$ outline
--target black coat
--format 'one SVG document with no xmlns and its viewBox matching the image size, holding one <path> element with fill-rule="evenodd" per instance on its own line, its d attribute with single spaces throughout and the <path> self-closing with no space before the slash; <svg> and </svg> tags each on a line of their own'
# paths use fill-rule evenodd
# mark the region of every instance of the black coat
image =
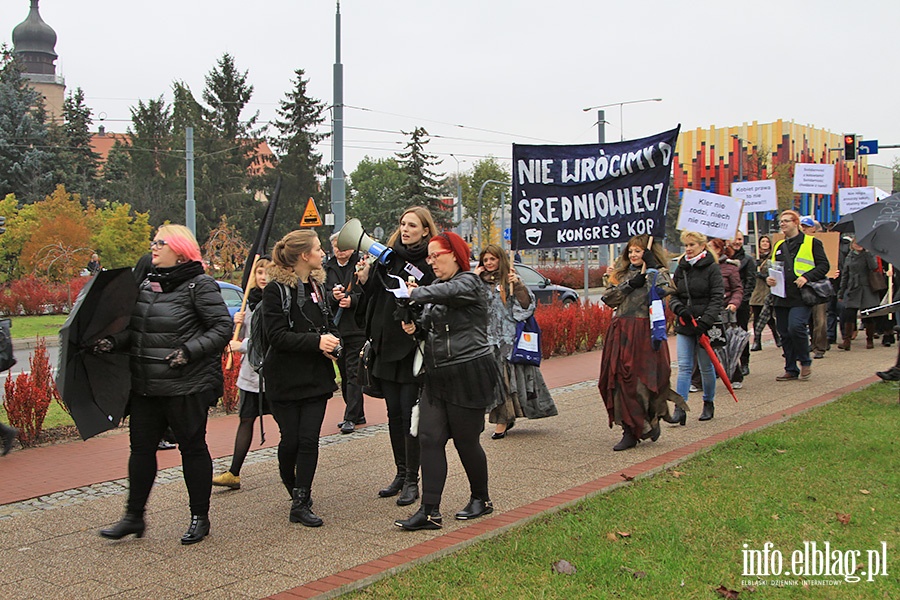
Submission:
<svg viewBox="0 0 900 600">
<path fill-rule="evenodd" d="M 676 290 L 669 298 L 671 310 L 677 314 L 683 307 L 687 307 L 694 318 L 708 328 L 719 319 L 724 303 L 724 286 L 720 268 L 711 253 L 707 254 L 692 265 L 682 256 L 673 275 L 673 284 Z M 696 331 L 691 327 L 685 327 L 676 319 L 675 332 L 687 335 L 695 335 Z"/>
<path fill-rule="evenodd" d="M 730 259 L 739 261 L 738 269 L 743 287 L 743 295 L 742 306 L 749 306 L 750 299 L 756 286 L 756 278 L 757 268 L 756 261 L 751 257 L 747 255 L 743 247 L 739 248 Z"/>
<path fill-rule="evenodd" d="M 143 281 L 128 330 L 116 337 L 116 349 L 131 352 L 132 394 L 169 397 L 211 392 L 220 397 L 223 391 L 223 377 L 221 363 L 221 354 L 231 336 L 233 323 L 218 286 L 212 277 L 204 274 L 188 279 L 169 292 L 156 291 L 150 281 Z M 189 359 L 186 366 L 173 369 L 164 358 L 178 348 L 185 348 Z"/>
<path fill-rule="evenodd" d="M 339 310 L 339 303 L 334 297 L 332 291 L 336 284 L 343 285 L 346 295 L 350 297 L 350 306 L 344 309 L 341 314 L 341 319 L 337 325 L 342 338 L 353 336 L 363 337 L 364 333 L 363 329 L 357 322 L 355 315 L 360 305 L 360 298 L 362 294 L 362 288 L 358 283 L 355 276 L 356 266 L 359 261 L 358 253 L 353 253 L 347 263 L 343 266 L 339 265 L 335 257 L 330 258 L 324 266 L 326 274 L 325 290 L 328 295 L 329 305 L 334 314 Z"/>
<path fill-rule="evenodd" d="M 316 286 L 316 299 L 307 296 L 304 285 L 294 273 L 275 265 L 269 269 L 269 282 L 263 290 L 262 306 L 264 327 L 270 348 L 265 359 L 263 371 L 266 395 L 270 401 L 280 402 L 295 401 L 329 396 L 337 389 L 333 361 L 319 349 L 320 337 L 326 333 L 339 335 L 331 319 L 326 298 L 319 298 L 326 293 L 321 285 Z M 282 302 L 284 289 L 286 285 L 290 296 L 290 320 L 284 315 Z"/>
<path fill-rule="evenodd" d="M 410 276 L 415 277 L 419 286 L 426 286 L 436 280 L 432 269 L 425 260 L 427 249 L 423 249 L 421 255 L 407 256 L 406 260 L 396 255 L 387 268 L 378 262 L 371 268 L 362 299 L 366 306 L 365 313 L 365 324 L 366 334 L 372 341 L 372 347 L 378 362 L 387 363 L 408 360 L 411 365 L 413 352 L 416 345 L 415 340 L 403 331 L 398 317 L 402 311 L 398 312 L 398 303 L 393 294 L 385 289 L 386 285 L 393 283 L 387 275 L 391 274 L 401 277 L 405 282 Z"/>
</svg>

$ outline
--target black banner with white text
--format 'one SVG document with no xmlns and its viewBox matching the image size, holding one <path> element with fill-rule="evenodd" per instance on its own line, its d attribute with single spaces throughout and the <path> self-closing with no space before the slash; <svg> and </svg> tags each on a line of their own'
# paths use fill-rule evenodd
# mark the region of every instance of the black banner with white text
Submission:
<svg viewBox="0 0 900 600">
<path fill-rule="evenodd" d="M 513 248 L 522 250 L 544 248 L 590 246 L 624 242 L 637 234 L 650 234 L 661 239 L 664 233 L 666 208 L 671 167 L 680 126 L 672 130 L 641 139 L 599 144 L 557 146 L 547 145 L 513 145 L 513 191 L 511 239 Z"/>
</svg>

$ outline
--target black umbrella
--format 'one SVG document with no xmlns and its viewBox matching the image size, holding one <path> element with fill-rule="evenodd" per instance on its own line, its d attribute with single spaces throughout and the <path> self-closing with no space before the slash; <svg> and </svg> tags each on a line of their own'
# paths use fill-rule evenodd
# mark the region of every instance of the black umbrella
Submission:
<svg viewBox="0 0 900 600">
<path fill-rule="evenodd" d="M 60 332 L 60 350 L 57 388 L 83 439 L 87 439 L 99 433 L 116 427 L 123 417 L 130 389 L 129 355 L 122 353 L 93 354 L 90 349 L 97 340 L 123 331 L 127 326 L 139 292 L 130 267 L 100 272 L 87 283 Z"/>
<path fill-rule="evenodd" d="M 894 265 L 900 265 L 900 192 L 877 202 L 848 215 L 844 216 L 832 229 L 839 231 L 854 231 L 858 244 Z"/>
</svg>

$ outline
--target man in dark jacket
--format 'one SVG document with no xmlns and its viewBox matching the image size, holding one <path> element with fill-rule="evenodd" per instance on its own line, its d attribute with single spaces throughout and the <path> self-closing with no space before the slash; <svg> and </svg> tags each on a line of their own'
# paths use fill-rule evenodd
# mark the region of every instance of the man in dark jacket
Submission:
<svg viewBox="0 0 900 600">
<path fill-rule="evenodd" d="M 809 349 L 808 325 L 811 315 L 810 307 L 802 299 L 799 289 L 809 282 L 819 281 L 827 277 L 829 262 L 821 241 L 805 234 L 800 229 L 800 216 L 796 211 L 788 210 L 782 213 L 779 220 L 780 226 L 786 238 L 774 245 L 772 257 L 773 263 L 781 265 L 784 278 L 784 297 L 775 296 L 774 309 L 777 326 L 782 339 L 785 367 L 784 373 L 776 377 L 776 381 L 808 380 L 811 375 L 811 360 Z M 770 268 L 770 276 L 766 279 L 769 286 L 775 286 L 776 281 Z"/>
<path fill-rule="evenodd" d="M 338 426 L 343 434 L 353 433 L 356 425 L 365 424 L 363 392 L 357 378 L 360 352 L 365 341 L 365 332 L 357 323 L 356 314 L 362 289 L 355 277 L 356 266 L 359 261 L 359 254 L 352 250 L 339 251 L 336 240 L 339 234 L 333 234 L 331 238 L 333 256 L 325 263 L 326 278 L 325 289 L 331 293 L 329 300 L 332 311 L 335 315 L 343 349 L 337 362 L 341 378 L 342 393 L 346 406 L 343 420 Z"/>
<path fill-rule="evenodd" d="M 744 331 L 748 331 L 751 315 L 750 298 L 755 288 L 755 282 L 756 264 L 754 259 L 746 254 L 744 247 L 744 235 L 738 230 L 735 237 L 729 244 L 733 251 L 732 259 L 739 262 L 739 273 L 743 288 L 743 299 L 736 312 L 736 322 Z M 740 358 L 742 375 L 749 375 L 750 346 L 749 342 L 744 348 Z"/>
</svg>

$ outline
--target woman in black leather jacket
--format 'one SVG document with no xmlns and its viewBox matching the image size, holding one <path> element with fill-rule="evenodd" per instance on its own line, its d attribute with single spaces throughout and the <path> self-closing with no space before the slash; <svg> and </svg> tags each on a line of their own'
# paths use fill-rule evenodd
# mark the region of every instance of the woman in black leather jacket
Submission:
<svg viewBox="0 0 900 600">
<path fill-rule="evenodd" d="M 100 536 L 110 539 L 120 539 L 130 534 L 141 537 L 145 528 L 143 515 L 157 470 L 156 454 L 159 442 L 168 426 L 174 431 L 182 457 L 183 470 L 190 501 L 191 523 L 180 542 L 185 545 L 201 541 L 211 530 L 208 515 L 211 494 L 212 462 L 205 438 L 208 408 L 221 397 L 223 390 L 221 354 L 230 337 L 232 321 L 215 280 L 204 273 L 199 247 L 191 231 L 180 225 L 165 225 L 160 227 L 151 245 L 153 268 L 142 283 L 128 329 L 114 338 L 106 338 L 96 343 L 95 351 L 121 350 L 131 353 L 131 395 L 129 400 L 130 422 L 129 494 L 124 518 L 110 528 L 101 530 Z"/>
<path fill-rule="evenodd" d="M 412 372 L 416 343 L 401 327 L 401 321 L 411 322 L 413 318 L 407 306 L 397 300 L 387 288 L 397 288 L 400 284 L 394 276 L 405 282 L 412 280 L 418 285 L 427 285 L 434 281 L 434 274 L 426 259 L 428 243 L 437 230 L 433 218 L 427 208 L 417 206 L 409 208 L 401 215 L 398 228 L 388 240 L 387 246 L 393 252 L 386 264 L 367 265 L 357 274 L 364 292 L 360 300 L 364 308 L 357 308 L 357 315 L 364 314 L 366 334 L 371 341 L 374 357 L 372 371 L 387 404 L 389 432 L 396 473 L 392 482 L 377 493 L 382 498 L 399 495 L 396 503 L 401 506 L 413 504 L 419 496 L 418 486 L 420 454 L 419 441 L 410 435 L 411 411 L 418 398 L 419 382 Z"/>
<path fill-rule="evenodd" d="M 455 515 L 458 520 L 474 519 L 493 511 L 488 489 L 487 461 L 479 437 L 484 428 L 484 414 L 495 402 L 499 373 L 487 336 L 489 298 L 487 289 L 476 274 L 469 270 L 469 248 L 463 239 L 451 232 L 444 232 L 432 238 L 428 246 L 428 259 L 439 281 L 425 287 L 411 286 L 410 301 L 426 307 L 416 323 L 403 323 L 403 330 L 411 336 L 416 333 L 425 340 L 425 356 L 424 393 L 419 405 L 420 414 L 418 427 L 423 479 L 422 502 L 418 511 L 408 519 L 395 521 L 395 525 L 407 530 L 438 529 L 443 525 L 439 507 L 447 475 L 446 442 L 452 438 L 469 481 L 471 495 L 469 504 Z"/>
</svg>

